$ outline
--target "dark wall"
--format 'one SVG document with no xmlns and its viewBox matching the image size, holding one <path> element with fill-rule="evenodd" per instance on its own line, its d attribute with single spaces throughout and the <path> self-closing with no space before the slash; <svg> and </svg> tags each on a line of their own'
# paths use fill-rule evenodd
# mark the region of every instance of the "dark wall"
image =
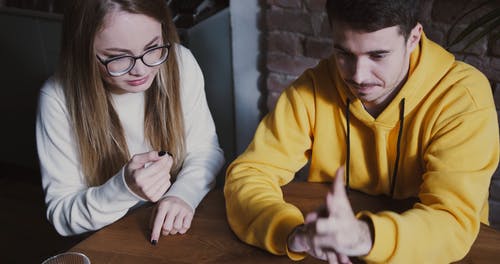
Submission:
<svg viewBox="0 0 500 264">
<path fill-rule="evenodd" d="M 0 9 L 0 57 L 2 61 L 0 65 L 0 85 L 3 93 L 0 99 L 0 121 L 2 125 L 0 131 L 0 162 L 15 163 L 28 167 L 34 168 L 38 166 L 35 143 L 35 119 L 38 91 L 44 81 L 53 73 L 58 57 L 61 27 L 60 25 L 61 17 L 56 15 L 42 15 L 37 13 L 20 11 L 16 12 Z"/>
</svg>

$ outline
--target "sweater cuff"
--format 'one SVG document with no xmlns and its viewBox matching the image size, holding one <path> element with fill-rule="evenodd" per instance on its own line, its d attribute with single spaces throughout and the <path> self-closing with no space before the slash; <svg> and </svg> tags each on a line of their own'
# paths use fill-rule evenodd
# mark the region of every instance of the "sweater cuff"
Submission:
<svg viewBox="0 0 500 264">
<path fill-rule="evenodd" d="M 359 219 L 364 218 L 368 218 L 372 221 L 373 225 L 374 235 L 373 233 L 374 239 L 371 251 L 365 256 L 361 258 L 368 262 L 375 262 L 379 263 L 386 262 L 393 254 L 394 250 L 396 247 L 396 232 L 397 234 L 396 226 L 390 218 L 376 215 L 367 211 L 362 211 L 355 216 Z"/>
<path fill-rule="evenodd" d="M 125 165 L 120 171 L 119 174 L 120 174 L 119 178 L 121 179 L 121 183 L 123 184 L 123 188 L 121 189 L 127 190 L 127 192 L 140 201 L 145 202 L 149 201 L 141 197 L 131 190 L 126 182 L 124 172 Z"/>
<path fill-rule="evenodd" d="M 307 255 L 306 253 L 302 253 L 294 252 L 289 250 L 288 245 L 286 247 L 286 253 L 289 258 L 294 261 L 299 261 L 305 258 Z"/>
<path fill-rule="evenodd" d="M 162 196 L 164 197 L 171 196 L 175 196 L 181 199 L 191 206 L 194 212 L 197 207 L 206 194 L 211 190 L 211 186 L 204 186 L 202 187 L 191 184 L 185 179 L 181 179 L 177 178 L 177 179 L 172 185 L 168 191 Z"/>
<path fill-rule="evenodd" d="M 295 261 L 299 261 L 303 259 L 307 256 L 307 253 L 303 252 L 296 252 L 290 251 L 288 247 L 288 243 L 286 243 L 286 254 L 291 260 Z M 290 232 L 291 234 L 291 231 Z"/>
<path fill-rule="evenodd" d="M 295 217 L 285 217 L 278 223 L 277 223 L 275 231 L 273 235 L 278 243 L 284 243 L 284 251 L 288 257 L 292 260 L 296 261 L 304 259 L 307 254 L 306 253 L 290 251 L 288 247 L 288 239 L 290 235 L 297 226 L 304 224 L 304 219 Z"/>
</svg>

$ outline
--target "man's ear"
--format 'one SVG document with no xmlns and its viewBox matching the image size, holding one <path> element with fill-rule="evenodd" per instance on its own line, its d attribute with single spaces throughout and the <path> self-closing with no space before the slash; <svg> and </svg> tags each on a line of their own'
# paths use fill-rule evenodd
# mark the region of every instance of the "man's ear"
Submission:
<svg viewBox="0 0 500 264">
<path fill-rule="evenodd" d="M 410 53 L 416 48 L 421 38 L 422 32 L 423 32 L 423 28 L 421 24 L 419 23 L 417 23 L 417 24 L 411 31 L 407 41 L 407 48 Z"/>
</svg>

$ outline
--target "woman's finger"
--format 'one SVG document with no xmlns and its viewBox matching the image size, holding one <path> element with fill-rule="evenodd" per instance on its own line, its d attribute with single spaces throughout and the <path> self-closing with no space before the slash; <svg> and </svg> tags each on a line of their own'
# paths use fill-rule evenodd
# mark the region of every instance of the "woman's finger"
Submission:
<svg viewBox="0 0 500 264">
<path fill-rule="evenodd" d="M 154 217 L 153 226 L 151 236 L 151 242 L 154 246 L 158 243 L 160 235 L 162 231 L 162 227 L 163 227 L 167 210 L 167 208 L 162 206 L 157 206 L 157 210 L 153 212 L 156 213 Z"/>
<path fill-rule="evenodd" d="M 326 252 L 327 259 L 329 264 L 335 264 L 342 263 L 341 261 L 340 263 L 336 253 L 332 251 L 327 251 L 329 252 Z"/>
<path fill-rule="evenodd" d="M 178 212 L 174 211 L 175 210 L 174 208 L 170 208 L 166 215 L 165 220 L 163 224 L 162 233 L 164 235 L 169 235 L 170 233 L 173 229 L 173 223 Z"/>
</svg>

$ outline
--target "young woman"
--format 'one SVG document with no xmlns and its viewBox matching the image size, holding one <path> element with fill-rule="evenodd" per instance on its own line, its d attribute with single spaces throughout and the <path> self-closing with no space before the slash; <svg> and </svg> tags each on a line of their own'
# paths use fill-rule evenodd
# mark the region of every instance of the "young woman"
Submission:
<svg viewBox="0 0 500 264">
<path fill-rule="evenodd" d="M 75 0 L 65 13 L 60 63 L 55 77 L 46 82 L 40 92 L 36 134 L 48 218 L 61 235 L 72 235 L 99 229 L 123 217 L 129 210 L 146 202 L 156 202 L 153 212 L 151 242 L 156 245 L 160 235 L 185 233 L 190 226 L 195 208 L 215 183 L 215 176 L 223 164 L 223 153 L 219 147 L 214 125 L 205 97 L 203 76 L 199 67 L 189 50 L 180 45 L 166 1 L 162 0 Z"/>
</svg>

